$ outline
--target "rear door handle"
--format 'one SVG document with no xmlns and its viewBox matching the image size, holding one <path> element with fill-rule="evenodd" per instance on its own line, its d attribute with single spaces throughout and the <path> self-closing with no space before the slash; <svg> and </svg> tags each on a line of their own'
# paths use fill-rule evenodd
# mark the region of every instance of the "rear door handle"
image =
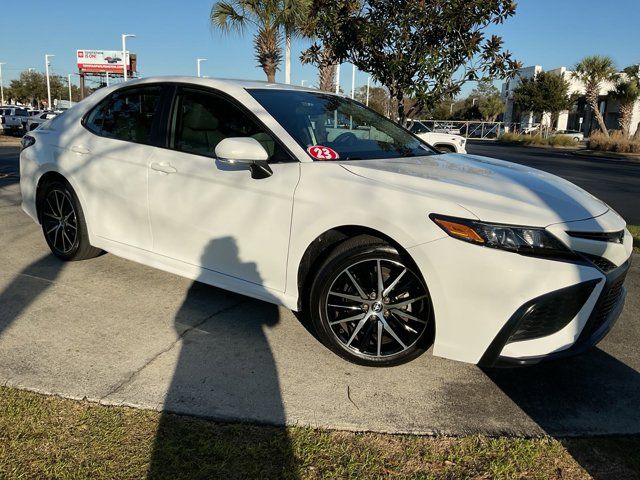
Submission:
<svg viewBox="0 0 640 480">
<path fill-rule="evenodd" d="M 85 154 L 89 154 L 90 152 L 90 150 L 85 147 L 76 145 L 75 145 L 71 147 L 71 151 L 75 153 L 83 155 Z"/>
<path fill-rule="evenodd" d="M 149 166 L 154 170 L 168 174 L 175 173 L 177 172 L 177 169 L 170 164 L 166 162 L 160 162 L 162 163 L 154 162 Z"/>
</svg>

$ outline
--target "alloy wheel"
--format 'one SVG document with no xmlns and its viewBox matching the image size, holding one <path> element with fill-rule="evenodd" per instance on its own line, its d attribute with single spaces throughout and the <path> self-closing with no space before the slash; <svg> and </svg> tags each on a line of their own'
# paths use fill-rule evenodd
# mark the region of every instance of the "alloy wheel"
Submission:
<svg viewBox="0 0 640 480">
<path fill-rule="evenodd" d="M 42 213 L 44 232 L 50 244 L 61 254 L 68 254 L 77 245 L 78 231 L 77 215 L 70 194 L 66 191 L 58 189 L 52 189 L 47 194 L 44 200 Z"/>
<path fill-rule="evenodd" d="M 431 315 L 428 292 L 419 277 L 409 268 L 399 262 L 383 258 L 374 258 L 356 262 L 343 270 L 335 277 L 329 289 L 324 305 L 329 328 L 344 348 L 364 357 L 381 358 L 393 356 L 410 349 L 423 335 L 428 326 Z"/>
</svg>

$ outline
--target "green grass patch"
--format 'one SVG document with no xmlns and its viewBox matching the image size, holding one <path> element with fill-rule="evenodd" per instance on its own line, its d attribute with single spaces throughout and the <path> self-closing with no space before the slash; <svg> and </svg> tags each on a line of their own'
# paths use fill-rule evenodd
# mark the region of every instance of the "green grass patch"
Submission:
<svg viewBox="0 0 640 480">
<path fill-rule="evenodd" d="M 475 478 L 579 479 L 609 475 L 613 478 L 629 478 L 640 473 L 639 456 L 640 438 L 577 439 L 561 441 L 550 438 L 526 439 L 521 438 L 472 436 L 458 438 L 340 432 L 307 428 L 284 428 L 238 424 L 222 424 L 200 419 L 122 407 L 109 407 L 2 387 L 0 391 L 0 479 L 54 478 L 58 479 L 221 478 L 357 479 L 408 478 L 438 479 Z"/>
<path fill-rule="evenodd" d="M 503 133 L 497 140 L 506 143 L 514 143 L 523 145 L 540 146 L 568 147 L 577 145 L 575 141 L 570 137 L 564 136 L 556 136 L 552 135 L 547 137 L 540 135 L 533 135 L 510 133 Z"/>
</svg>

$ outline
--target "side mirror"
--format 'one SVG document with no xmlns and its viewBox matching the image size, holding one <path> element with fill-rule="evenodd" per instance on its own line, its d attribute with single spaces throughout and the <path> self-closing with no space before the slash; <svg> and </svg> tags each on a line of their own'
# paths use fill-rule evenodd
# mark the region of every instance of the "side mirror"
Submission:
<svg viewBox="0 0 640 480">
<path fill-rule="evenodd" d="M 230 137 L 219 142 L 215 148 L 215 154 L 219 163 L 223 165 L 248 168 L 251 172 L 252 178 L 257 179 L 267 178 L 273 174 L 273 172 L 267 163 L 268 153 L 260 143 L 255 139 L 251 137 Z"/>
</svg>

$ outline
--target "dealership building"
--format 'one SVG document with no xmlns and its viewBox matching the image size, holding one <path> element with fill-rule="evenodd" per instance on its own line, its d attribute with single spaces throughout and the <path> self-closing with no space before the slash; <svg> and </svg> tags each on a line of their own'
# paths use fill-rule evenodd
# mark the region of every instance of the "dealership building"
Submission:
<svg viewBox="0 0 640 480">
<path fill-rule="evenodd" d="M 587 137 L 592 130 L 598 129 L 597 122 L 586 101 L 584 84 L 573 77 L 573 72 L 564 67 L 560 67 L 547 72 L 562 76 L 569 84 L 569 95 L 577 95 L 577 99 L 571 110 L 561 112 L 556 125 L 550 126 L 557 130 L 573 130 L 582 131 Z M 521 68 L 515 78 L 505 81 L 502 86 L 501 94 L 506 106 L 504 117 L 505 125 L 510 125 L 517 130 L 522 130 L 540 123 L 549 127 L 551 122 L 551 116 L 545 113 L 541 117 L 519 109 L 514 100 L 514 91 L 520 83 L 520 78 L 533 78 L 543 70 L 540 65 Z M 619 129 L 619 103 L 607 94 L 615 87 L 611 82 L 603 85 L 600 93 L 599 106 L 608 129 Z M 640 121 L 640 101 L 635 102 L 630 132 L 634 133 Z"/>
</svg>

